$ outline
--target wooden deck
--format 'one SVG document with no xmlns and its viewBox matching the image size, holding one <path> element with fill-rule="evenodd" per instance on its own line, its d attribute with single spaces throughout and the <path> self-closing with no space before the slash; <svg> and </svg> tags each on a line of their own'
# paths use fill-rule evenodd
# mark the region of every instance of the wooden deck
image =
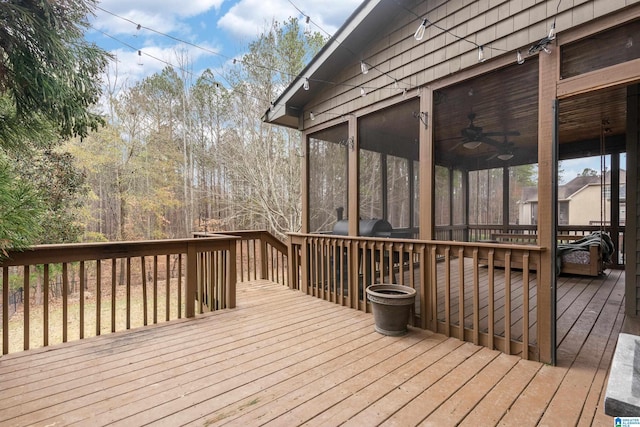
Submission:
<svg viewBox="0 0 640 427">
<path fill-rule="evenodd" d="M 0 357 L 0 425 L 47 425 L 198 425 L 203 426 L 234 425 L 344 425 L 522 426 L 545 425 L 613 425 L 613 418 L 604 415 L 602 402 L 608 369 L 617 337 L 623 323 L 624 273 L 607 270 L 607 278 L 562 277 L 558 294 L 558 366 L 554 367 L 507 355 L 416 328 L 403 337 L 385 337 L 373 331 L 373 316 L 307 296 L 267 281 L 240 284 L 236 308 L 134 330 Z"/>
</svg>

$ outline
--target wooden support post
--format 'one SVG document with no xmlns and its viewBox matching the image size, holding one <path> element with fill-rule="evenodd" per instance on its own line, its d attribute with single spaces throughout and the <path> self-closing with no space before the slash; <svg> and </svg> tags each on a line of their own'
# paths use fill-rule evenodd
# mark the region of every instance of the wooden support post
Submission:
<svg viewBox="0 0 640 427">
<path fill-rule="evenodd" d="M 237 274 L 236 257 L 238 240 L 233 239 L 229 243 L 229 254 L 227 258 L 227 270 L 226 303 L 227 308 L 236 308 L 236 294 Z M 262 243 L 261 247 L 266 246 L 266 243 Z"/>
<path fill-rule="evenodd" d="M 261 268 L 260 275 L 260 279 L 268 279 L 268 254 L 267 243 L 265 239 L 261 237 L 260 241 L 260 264 Z"/>
<path fill-rule="evenodd" d="M 638 161 L 640 154 L 638 147 L 640 140 L 640 85 L 633 85 L 627 88 L 627 132 L 626 136 L 627 160 L 627 191 L 626 195 L 627 213 L 626 220 L 625 257 L 626 261 L 625 266 L 625 314 L 634 317 L 638 316 L 638 298 L 640 283 L 638 276 L 638 240 L 636 233 L 640 209 L 639 198 L 640 189 L 637 185 L 640 174 L 640 165 Z"/>
<path fill-rule="evenodd" d="M 427 87 L 421 88 L 420 107 L 420 111 L 428 113 L 426 122 L 426 126 L 420 126 L 419 135 L 420 146 L 419 153 L 419 199 L 420 209 L 419 232 L 420 239 L 425 240 L 430 240 L 434 238 L 434 203 L 435 197 L 434 193 L 435 169 L 434 144 L 433 138 L 432 89 Z"/>
<path fill-rule="evenodd" d="M 553 363 L 555 351 L 555 344 L 553 337 L 556 319 L 552 319 L 554 300 L 552 284 L 555 279 L 555 261 L 553 257 L 555 242 L 555 213 L 557 202 L 555 196 L 555 176 L 557 167 L 553 154 L 555 150 L 553 146 L 556 140 L 554 136 L 556 115 L 555 109 L 557 84 L 559 79 L 558 65 L 560 50 L 555 47 L 549 55 L 543 53 L 539 55 L 538 114 L 538 228 L 538 244 L 546 248 L 540 255 L 541 260 L 539 264 L 537 286 L 537 330 L 540 362 Z"/>
</svg>

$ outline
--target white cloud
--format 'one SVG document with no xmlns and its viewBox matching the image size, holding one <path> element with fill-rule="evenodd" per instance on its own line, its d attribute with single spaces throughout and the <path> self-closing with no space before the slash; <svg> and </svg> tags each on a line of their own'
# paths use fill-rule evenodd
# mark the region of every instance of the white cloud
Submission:
<svg viewBox="0 0 640 427">
<path fill-rule="evenodd" d="M 122 17 L 141 25 L 163 32 L 183 30 L 184 26 L 181 20 L 202 14 L 212 9 L 218 10 L 224 0 L 189 0 L 185 1 L 165 0 L 138 0 L 133 3 L 129 0 L 104 0 L 99 4 L 100 8 L 111 13 L 108 13 L 96 8 L 96 17 L 93 21 L 93 25 L 112 34 L 127 34 L 132 35 L 136 33 L 135 25 L 120 18 Z"/>
<path fill-rule="evenodd" d="M 114 57 L 114 61 L 109 65 L 109 74 L 112 82 L 117 76 L 118 83 L 118 87 L 125 87 L 130 86 L 143 79 L 155 73 L 159 72 L 170 64 L 175 68 L 178 73 L 182 73 L 181 67 L 189 78 L 196 80 L 203 70 L 193 70 L 193 63 L 206 56 L 210 56 L 210 54 L 194 47 L 186 48 L 182 45 L 168 47 L 148 46 L 140 50 L 140 55 L 134 51 L 119 49 L 114 50 L 110 52 Z M 187 59 L 188 64 L 182 64 L 179 58 L 183 53 Z"/>
<path fill-rule="evenodd" d="M 294 1 L 293 4 L 287 0 L 239 0 L 218 22 L 218 28 L 228 31 L 237 36 L 243 36 L 252 38 L 259 34 L 268 25 L 274 20 L 282 22 L 291 17 L 303 18 L 302 14 L 297 10 L 294 4 L 306 15 L 310 17 L 312 22 L 323 29 L 312 26 L 312 30 L 323 32 L 322 30 L 334 34 L 361 2 L 361 0 L 318 0 L 311 2 Z"/>
</svg>

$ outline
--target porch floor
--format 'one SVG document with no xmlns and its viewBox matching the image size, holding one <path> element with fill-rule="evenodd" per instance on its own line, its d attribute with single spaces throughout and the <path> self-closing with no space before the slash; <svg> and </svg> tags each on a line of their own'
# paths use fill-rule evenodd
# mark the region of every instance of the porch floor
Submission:
<svg viewBox="0 0 640 427">
<path fill-rule="evenodd" d="M 613 419 L 602 412 L 606 378 L 616 340 L 624 319 L 624 272 L 607 270 L 604 278 L 561 277 L 558 307 L 558 367 L 520 359 L 441 335 L 413 328 L 403 337 L 385 337 L 373 331 L 373 315 L 341 307 L 265 281 L 239 284 L 237 308 L 109 335 L 0 357 L 0 425 L 184 425 L 347 425 L 522 426 L 545 425 L 613 425 Z"/>
</svg>

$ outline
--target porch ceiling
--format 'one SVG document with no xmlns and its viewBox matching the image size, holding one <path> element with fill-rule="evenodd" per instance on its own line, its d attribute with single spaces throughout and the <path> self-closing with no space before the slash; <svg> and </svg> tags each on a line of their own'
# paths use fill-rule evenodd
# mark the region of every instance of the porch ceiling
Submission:
<svg viewBox="0 0 640 427">
<path fill-rule="evenodd" d="M 434 134 L 437 163 L 448 166 L 461 165 L 470 170 L 502 166 L 505 162 L 495 157 L 501 150 L 512 151 L 514 157 L 506 162 L 510 165 L 537 163 L 538 127 L 538 60 L 533 58 L 522 65 L 514 65 L 462 83 L 436 91 L 434 95 Z M 623 143 L 626 126 L 626 87 L 616 87 L 560 101 L 559 118 L 559 150 L 561 159 L 600 154 L 600 135 L 603 128 L 607 128 L 608 152 Z M 482 128 L 481 132 L 493 134 L 488 137 L 495 143 L 484 143 L 474 149 L 466 149 L 462 143 L 466 141 L 461 131 L 470 126 L 469 113 L 475 113 L 473 126 Z M 500 135 L 501 132 L 517 132 L 518 134 Z M 603 127 L 601 122 L 606 119 L 608 124 Z"/>
</svg>

